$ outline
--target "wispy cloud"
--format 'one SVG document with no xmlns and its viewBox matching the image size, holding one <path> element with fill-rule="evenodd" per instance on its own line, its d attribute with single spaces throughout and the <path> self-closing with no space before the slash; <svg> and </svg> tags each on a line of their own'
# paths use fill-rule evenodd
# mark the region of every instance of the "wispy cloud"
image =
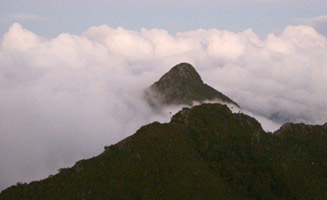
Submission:
<svg viewBox="0 0 327 200">
<path fill-rule="evenodd" d="M 35 14 L 18 13 L 14 13 L 16 14 L 4 15 L 6 16 L 2 17 L 2 20 L 0 21 L 37 21 L 46 20 L 47 18 L 42 17 Z"/>
<path fill-rule="evenodd" d="M 304 19 L 302 18 L 296 20 L 302 22 L 309 24 L 322 23 L 327 23 L 327 14 L 326 16 L 322 16 L 314 17 L 308 19 Z"/>
</svg>

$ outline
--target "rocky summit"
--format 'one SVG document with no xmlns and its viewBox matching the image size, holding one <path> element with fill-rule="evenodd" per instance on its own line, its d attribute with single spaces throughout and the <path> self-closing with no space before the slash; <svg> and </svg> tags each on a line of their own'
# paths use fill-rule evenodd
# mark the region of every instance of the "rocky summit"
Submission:
<svg viewBox="0 0 327 200">
<path fill-rule="evenodd" d="M 160 79 L 145 90 L 145 97 L 149 104 L 155 107 L 165 105 L 193 105 L 193 102 L 203 102 L 207 100 L 210 101 L 217 101 L 232 104 L 238 107 L 238 104 L 233 101 L 228 97 L 208 85 L 204 83 L 199 74 L 191 64 L 185 63 L 180 63 L 172 68 L 170 71 L 163 75 Z"/>
</svg>

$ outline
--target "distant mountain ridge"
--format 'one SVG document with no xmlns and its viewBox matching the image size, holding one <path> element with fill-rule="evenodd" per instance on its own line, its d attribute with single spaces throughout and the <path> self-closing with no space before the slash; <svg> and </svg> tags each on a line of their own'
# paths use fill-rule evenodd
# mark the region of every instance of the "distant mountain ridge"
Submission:
<svg viewBox="0 0 327 200">
<path fill-rule="evenodd" d="M 239 105 L 235 102 L 225 95 L 204 83 L 199 74 L 191 64 L 187 63 L 180 63 L 174 67 L 160 78 L 160 79 L 145 90 L 145 96 L 150 105 L 154 106 L 167 105 L 193 105 L 193 102 L 215 101 L 219 101 L 235 105 L 235 106 L 239 107 Z"/>
</svg>

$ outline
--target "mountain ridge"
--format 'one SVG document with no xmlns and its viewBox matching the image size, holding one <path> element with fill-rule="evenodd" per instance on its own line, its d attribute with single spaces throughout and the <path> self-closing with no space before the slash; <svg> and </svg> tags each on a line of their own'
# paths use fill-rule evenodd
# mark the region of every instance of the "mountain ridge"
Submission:
<svg viewBox="0 0 327 200">
<path fill-rule="evenodd" d="M 163 123 L 155 122 L 142 127 L 133 135 L 113 145 L 105 147 L 104 153 L 90 159 L 78 161 L 72 168 L 60 169 L 59 173 L 46 179 L 28 184 L 20 184 L 8 188 L 0 193 L 0 199 L 167 199 L 326 199 L 327 167 L 326 157 L 327 153 L 327 132 L 325 126 L 297 124 L 286 125 L 281 129 L 279 134 L 266 133 L 256 119 L 241 113 L 232 113 L 227 106 L 219 104 L 203 104 L 190 108 L 185 108 L 173 116 L 169 123 Z"/>
</svg>

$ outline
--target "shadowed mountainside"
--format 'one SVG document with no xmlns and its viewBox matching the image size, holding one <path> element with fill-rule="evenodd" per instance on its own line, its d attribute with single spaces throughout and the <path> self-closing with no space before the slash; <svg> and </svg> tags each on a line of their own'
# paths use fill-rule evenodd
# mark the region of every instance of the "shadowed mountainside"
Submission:
<svg viewBox="0 0 327 200">
<path fill-rule="evenodd" d="M 77 162 L 72 168 L 60 169 L 59 173 L 41 181 L 36 181 L 29 184 L 19 184 L 2 191 L 0 199 L 126 199 L 327 199 L 327 131 L 327 125 L 321 126 L 313 126 L 301 124 L 286 124 L 274 134 L 265 132 L 259 123 L 253 118 L 243 114 L 233 114 L 226 105 L 214 104 L 204 104 L 191 108 L 186 108 L 174 115 L 169 123 L 161 124 L 157 122 L 141 127 L 135 134 L 114 145 L 106 147 L 103 153 L 93 158 Z"/>
</svg>

